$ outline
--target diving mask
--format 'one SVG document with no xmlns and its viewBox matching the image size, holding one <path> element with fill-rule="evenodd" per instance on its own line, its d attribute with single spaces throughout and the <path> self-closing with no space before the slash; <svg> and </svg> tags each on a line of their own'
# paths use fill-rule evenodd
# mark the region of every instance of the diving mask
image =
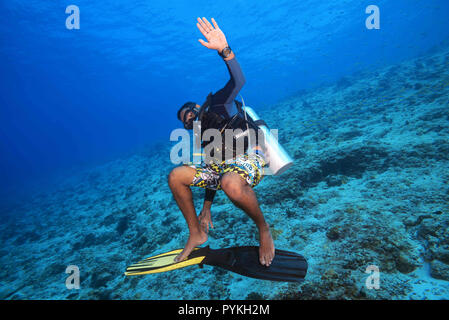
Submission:
<svg viewBox="0 0 449 320">
<path fill-rule="evenodd" d="M 190 106 L 188 107 L 187 107 L 183 117 L 182 121 L 184 125 L 184 128 L 188 130 L 193 129 L 193 123 L 198 117 L 198 111 L 196 107 L 194 106 Z"/>
</svg>

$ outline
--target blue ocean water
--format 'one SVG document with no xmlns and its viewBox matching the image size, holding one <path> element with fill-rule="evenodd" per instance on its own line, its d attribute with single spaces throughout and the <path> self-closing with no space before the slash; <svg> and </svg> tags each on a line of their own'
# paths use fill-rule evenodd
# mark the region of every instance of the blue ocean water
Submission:
<svg viewBox="0 0 449 320">
<path fill-rule="evenodd" d="M 0 178 L 1 250 L 0 299 L 240 299 L 260 297 L 267 299 L 447 299 L 449 295 L 449 177 L 448 173 L 449 101 L 449 4 L 446 0 L 346 1 L 140 1 L 7 1 L 0 2 Z M 167 175 L 174 166 L 169 160 L 171 131 L 180 126 L 175 112 L 185 101 L 203 102 L 208 93 L 221 89 L 230 77 L 220 57 L 197 42 L 202 36 L 196 27 L 196 17 L 215 18 L 236 55 L 247 81 L 240 94 L 272 126 L 279 129 L 280 141 L 295 160 L 295 166 L 279 177 L 267 177 L 255 188 L 262 210 L 271 226 L 276 247 L 299 252 L 309 260 L 310 271 L 304 284 L 293 286 L 245 278 L 211 268 L 184 270 L 130 279 L 122 277 L 125 267 L 145 256 L 183 247 L 189 231 L 167 185 Z M 257 245 L 255 225 L 222 194 L 218 195 L 212 210 L 215 228 L 209 236 L 210 246 Z M 69 290 L 65 287 L 67 265 L 78 265 L 81 273 L 81 289 Z M 381 273 L 380 290 L 366 290 L 366 266 L 377 265 Z M 66 7 L 74 4 L 80 9 L 80 29 L 66 28 Z M 380 10 L 380 29 L 368 29 L 366 8 L 374 3 Z M 194 190 L 197 210 L 201 209 L 203 191 Z"/>
</svg>

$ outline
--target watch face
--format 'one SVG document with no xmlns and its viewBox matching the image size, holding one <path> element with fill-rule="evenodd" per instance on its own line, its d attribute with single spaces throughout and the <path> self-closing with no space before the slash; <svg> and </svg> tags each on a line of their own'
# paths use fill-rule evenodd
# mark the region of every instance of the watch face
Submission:
<svg viewBox="0 0 449 320">
<path fill-rule="evenodd" d="M 232 50 L 228 47 L 227 47 L 225 48 L 224 48 L 222 52 L 223 56 L 228 57 L 230 55 L 231 51 Z"/>
</svg>

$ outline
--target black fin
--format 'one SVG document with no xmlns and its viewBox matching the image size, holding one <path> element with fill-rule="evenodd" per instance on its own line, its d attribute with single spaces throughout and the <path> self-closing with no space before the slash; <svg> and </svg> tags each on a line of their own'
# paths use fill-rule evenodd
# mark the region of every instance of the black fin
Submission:
<svg viewBox="0 0 449 320">
<path fill-rule="evenodd" d="M 215 250 L 210 249 L 202 263 L 208 265 L 220 267 L 233 272 L 246 276 L 254 278 L 275 281 L 298 282 L 302 282 L 306 276 L 308 265 L 306 259 L 299 254 L 283 250 L 276 249 L 274 258 L 269 268 L 260 264 L 259 259 L 258 247 L 254 246 L 246 246 L 244 247 L 235 247 Z"/>
</svg>

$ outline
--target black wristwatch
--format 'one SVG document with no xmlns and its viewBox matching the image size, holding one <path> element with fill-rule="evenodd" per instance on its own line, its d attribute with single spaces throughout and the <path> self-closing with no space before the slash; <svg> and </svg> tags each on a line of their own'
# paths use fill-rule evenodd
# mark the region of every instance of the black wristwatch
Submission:
<svg viewBox="0 0 449 320">
<path fill-rule="evenodd" d="M 226 46 L 222 51 L 218 53 L 222 58 L 225 58 L 229 57 L 232 51 L 230 47 L 228 46 Z"/>
</svg>

